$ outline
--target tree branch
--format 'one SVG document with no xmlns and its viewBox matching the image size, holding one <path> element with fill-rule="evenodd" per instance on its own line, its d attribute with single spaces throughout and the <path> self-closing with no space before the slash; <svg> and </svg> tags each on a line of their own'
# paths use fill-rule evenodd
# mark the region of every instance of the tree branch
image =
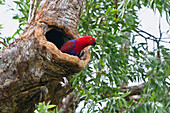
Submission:
<svg viewBox="0 0 170 113">
<path fill-rule="evenodd" d="M 144 84 L 141 84 L 137 86 L 129 86 L 131 87 L 127 86 L 121 87 L 119 88 L 124 89 L 124 92 L 130 91 L 130 94 L 125 97 L 127 101 L 128 99 L 128 102 L 131 98 L 130 97 L 134 95 L 139 95 L 143 92 Z"/>
<path fill-rule="evenodd" d="M 135 95 L 139 95 L 143 92 L 144 84 L 141 84 L 137 86 L 123 86 L 117 87 L 123 90 L 120 92 L 124 92 L 124 93 L 128 91 L 130 92 L 130 94 L 126 96 L 126 100 L 127 99 L 131 96 Z M 112 92 L 107 91 L 106 93 L 102 93 L 101 97 L 102 95 L 102 98 L 106 98 L 111 95 Z M 110 89 L 112 89 L 111 87 Z M 108 94 L 109 94 L 109 95 L 108 96 Z"/>
</svg>

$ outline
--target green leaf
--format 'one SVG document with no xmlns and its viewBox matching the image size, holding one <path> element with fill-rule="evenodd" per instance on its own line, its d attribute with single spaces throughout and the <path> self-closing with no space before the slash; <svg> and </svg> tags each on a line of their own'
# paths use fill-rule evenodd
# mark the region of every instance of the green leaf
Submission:
<svg viewBox="0 0 170 113">
<path fill-rule="evenodd" d="M 48 109 L 50 109 L 56 107 L 56 105 L 48 105 Z"/>
<path fill-rule="evenodd" d="M 134 100 L 135 99 L 131 99 L 128 103 L 127 107 L 130 108 L 131 107 Z"/>
<path fill-rule="evenodd" d="M 121 98 L 123 98 L 129 95 L 131 92 L 127 92 L 123 94 L 122 93 Z"/>
</svg>

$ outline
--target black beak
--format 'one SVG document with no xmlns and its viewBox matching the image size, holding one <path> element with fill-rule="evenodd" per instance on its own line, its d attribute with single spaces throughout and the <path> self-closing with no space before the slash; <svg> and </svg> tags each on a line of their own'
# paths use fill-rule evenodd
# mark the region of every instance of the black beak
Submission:
<svg viewBox="0 0 170 113">
<path fill-rule="evenodd" d="M 96 41 L 92 43 L 92 46 L 95 46 L 96 45 Z"/>
</svg>

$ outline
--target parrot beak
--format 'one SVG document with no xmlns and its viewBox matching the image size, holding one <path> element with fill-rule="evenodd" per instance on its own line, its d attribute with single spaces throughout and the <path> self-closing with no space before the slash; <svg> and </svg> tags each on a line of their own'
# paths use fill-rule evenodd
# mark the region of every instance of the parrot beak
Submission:
<svg viewBox="0 0 170 113">
<path fill-rule="evenodd" d="M 95 46 L 96 45 L 96 41 L 92 43 L 92 46 Z"/>
</svg>

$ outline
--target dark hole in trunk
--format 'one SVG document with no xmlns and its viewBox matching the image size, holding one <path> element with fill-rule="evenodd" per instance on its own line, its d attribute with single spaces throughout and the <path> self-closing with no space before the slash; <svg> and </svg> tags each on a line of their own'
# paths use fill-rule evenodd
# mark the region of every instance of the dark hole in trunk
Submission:
<svg viewBox="0 0 170 113">
<path fill-rule="evenodd" d="M 46 39 L 56 45 L 56 46 L 59 50 L 65 42 L 66 43 L 69 39 L 70 40 L 62 31 L 54 29 L 51 29 L 51 30 L 47 32 L 45 36 L 46 36 Z"/>
</svg>

